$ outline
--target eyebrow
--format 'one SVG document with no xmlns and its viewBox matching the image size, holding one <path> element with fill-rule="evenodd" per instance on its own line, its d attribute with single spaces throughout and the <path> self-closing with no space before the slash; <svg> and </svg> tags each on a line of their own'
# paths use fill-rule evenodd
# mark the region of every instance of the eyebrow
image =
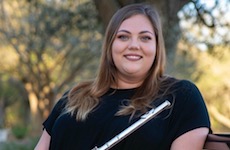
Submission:
<svg viewBox="0 0 230 150">
<path fill-rule="evenodd" d="M 153 35 L 155 34 L 151 32 L 146 30 L 147 31 L 141 31 L 139 34 L 149 33 Z M 123 32 L 127 33 L 130 34 L 132 33 L 126 30 L 120 30 L 116 33 Z"/>
</svg>

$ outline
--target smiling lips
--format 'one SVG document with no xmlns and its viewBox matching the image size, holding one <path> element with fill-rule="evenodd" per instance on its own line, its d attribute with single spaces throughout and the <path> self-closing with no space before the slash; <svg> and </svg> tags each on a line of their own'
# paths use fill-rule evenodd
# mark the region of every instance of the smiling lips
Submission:
<svg viewBox="0 0 230 150">
<path fill-rule="evenodd" d="M 125 58 L 132 61 L 140 60 L 142 57 L 142 56 L 135 54 L 128 54 L 123 56 L 125 57 Z"/>
</svg>

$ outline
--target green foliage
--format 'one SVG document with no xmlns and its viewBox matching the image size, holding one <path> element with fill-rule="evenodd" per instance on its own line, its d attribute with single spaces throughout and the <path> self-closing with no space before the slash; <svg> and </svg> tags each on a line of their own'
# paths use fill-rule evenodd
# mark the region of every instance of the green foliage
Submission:
<svg viewBox="0 0 230 150">
<path fill-rule="evenodd" d="M 20 122 L 21 115 L 15 115 L 23 106 L 28 112 L 28 103 L 24 102 L 28 100 L 29 94 L 34 94 L 33 100 L 37 102 L 37 112 L 41 112 L 41 116 L 51 108 L 55 99 L 55 95 L 67 89 L 69 85 L 85 78 L 91 78 L 95 76 L 103 36 L 101 35 L 102 26 L 98 19 L 97 11 L 92 0 L 78 0 L 56 1 L 36 0 L 32 1 L 24 0 L 18 1 L 5 1 L 1 3 L 0 12 L 0 41 L 1 45 L 0 50 L 0 64 L 1 68 L 0 73 L 1 77 L 0 82 L 0 102 L 4 102 L 4 111 L 7 112 L 7 124 L 12 125 L 16 122 Z M 220 29 L 227 20 L 226 17 L 221 18 L 228 11 L 218 10 L 219 6 L 215 8 L 216 16 L 215 20 L 217 24 L 219 36 L 216 36 L 213 28 L 207 29 L 203 24 L 197 23 L 197 13 L 195 11 L 193 3 L 189 3 L 188 7 L 182 10 L 184 14 L 179 13 L 180 19 L 185 19 L 180 23 L 184 24 L 183 29 L 185 40 L 179 44 L 180 49 L 177 53 L 173 74 L 180 78 L 190 79 L 196 82 L 200 88 L 208 104 L 215 105 L 224 115 L 229 114 L 229 96 L 229 67 L 229 54 L 226 50 L 230 47 L 216 48 L 211 47 L 217 43 L 212 41 L 219 38 L 218 43 L 229 38 L 229 28 Z M 171 46 L 167 46 L 173 56 L 174 54 L 172 45 L 174 45 L 178 34 L 174 34 L 173 26 L 164 28 L 171 31 L 172 35 L 177 35 L 166 42 Z M 18 89 L 22 89 L 6 80 L 13 79 L 23 85 L 26 89 L 28 95 L 24 96 Z M 193 41 L 206 45 L 207 51 L 201 52 L 196 49 L 193 45 Z M 23 129 L 18 129 L 19 131 L 23 133 Z M 193 25 L 194 21 L 198 24 Z M 22 103 L 19 106 L 18 102 Z"/>
<path fill-rule="evenodd" d="M 179 44 L 179 50 L 177 51 L 176 70 L 178 71 L 177 75 L 182 78 L 193 80 L 199 88 L 206 102 L 211 119 L 212 125 L 213 130 L 217 132 L 225 131 L 229 132 L 230 128 L 230 94 L 230 83 L 229 81 L 230 71 L 229 67 L 230 63 L 229 59 L 230 55 L 229 34 L 230 28 L 229 23 L 230 21 L 227 16 L 229 11 L 230 5 L 229 0 L 213 1 L 215 0 L 209 2 L 196 0 L 191 2 L 184 6 L 184 7 L 178 14 L 182 31 L 183 38 Z"/>
<path fill-rule="evenodd" d="M 230 5 L 229 0 L 212 0 L 208 1 L 202 0 L 194 0 L 184 6 L 182 10 L 178 13 L 178 17 L 180 18 L 180 24 L 184 33 L 183 32 L 185 38 L 186 37 L 189 42 L 192 43 L 198 47 L 202 48 L 201 50 L 205 49 L 209 52 L 212 53 L 213 48 L 212 47 L 216 45 L 222 44 L 225 45 L 229 45 L 230 37 L 230 20 L 228 16 L 229 15 Z"/>
<path fill-rule="evenodd" d="M 230 67 L 230 62 L 229 58 L 230 56 L 229 45 L 218 45 L 214 46 L 212 50 L 204 51 L 199 50 L 193 45 L 185 42 L 184 40 L 179 43 L 179 49 L 177 53 L 177 60 L 175 63 L 175 71 L 174 75 L 180 78 L 190 79 L 190 80 L 194 81 L 200 90 L 205 100 L 211 119 L 212 127 L 214 132 L 221 132 L 230 130 L 230 89 L 230 83 L 229 79 L 230 73 L 229 65 Z M 212 53 L 209 52 L 212 51 Z"/>
<path fill-rule="evenodd" d="M 6 107 L 10 105 L 14 102 L 15 96 L 15 95 L 19 94 L 17 93 L 17 89 L 11 87 L 8 81 L 4 81 L 0 79 L 0 102 L 1 100 L 3 104 L 4 102 L 4 107 Z"/>
<path fill-rule="evenodd" d="M 24 121 L 26 114 L 25 109 L 27 105 L 25 105 L 27 101 L 25 89 L 24 91 L 23 87 L 20 82 L 19 82 L 14 79 L 13 79 L 6 75 L 3 76 L 1 76 L 0 81 L 0 128 L 3 127 L 10 127 L 12 124 L 13 123 L 9 120 L 16 121 Z M 10 108 L 14 109 L 12 110 L 14 111 L 9 112 Z M 17 115 L 18 119 L 14 119 Z"/>
<path fill-rule="evenodd" d="M 0 149 L 3 150 L 34 150 L 35 145 L 37 144 L 38 138 L 33 138 L 35 137 L 31 138 L 30 137 L 28 138 L 23 140 L 15 141 L 10 141 L 2 143 L 0 143 Z"/>
<path fill-rule="evenodd" d="M 28 129 L 25 125 L 19 124 L 15 125 L 12 127 L 12 132 L 14 136 L 18 139 L 22 139 L 26 137 Z"/>
<path fill-rule="evenodd" d="M 199 60 L 200 64 L 198 68 L 200 71 L 200 73 L 202 69 L 202 74 L 200 74 L 200 78 L 197 82 L 198 86 L 200 87 L 208 105 L 210 108 L 210 112 L 213 117 L 213 122 L 219 122 L 220 125 L 217 123 L 214 124 L 214 128 L 218 131 L 221 131 L 223 128 L 226 132 L 230 130 L 230 93 L 230 80 L 229 82 L 230 70 L 229 68 L 230 64 L 230 59 L 229 61 L 230 54 L 229 47 L 228 45 L 226 46 L 215 46 L 212 51 L 216 53 L 208 54 L 210 53 L 202 53 L 198 58 L 198 62 Z M 211 112 L 213 111 L 212 107 L 215 107 L 223 117 L 217 116 L 217 112 Z"/>
<path fill-rule="evenodd" d="M 27 92 L 27 100 L 38 106 L 33 107 L 34 111 L 33 115 L 40 118 L 45 116 L 53 106 L 57 94 L 66 90 L 71 83 L 83 78 L 92 78 L 97 67 L 102 38 L 100 31 L 101 26 L 98 22 L 96 9 L 92 1 L 62 1 L 64 2 L 38 0 L 40 1 L 7 1 L 1 4 L 1 10 L 0 17 L 2 21 L 0 24 L 0 41 L 3 41 L 5 47 L 10 48 L 10 52 L 4 50 L 4 54 L 7 53 L 8 58 L 12 58 L 10 61 L 0 60 L 0 65 L 4 63 L 2 73 L 9 75 L 13 78 L 22 83 Z M 13 62 L 10 68 L 6 65 L 6 62 Z M 28 103 L 23 103 L 23 105 L 28 105 Z M 10 55 L 11 51 L 14 55 Z"/>
</svg>

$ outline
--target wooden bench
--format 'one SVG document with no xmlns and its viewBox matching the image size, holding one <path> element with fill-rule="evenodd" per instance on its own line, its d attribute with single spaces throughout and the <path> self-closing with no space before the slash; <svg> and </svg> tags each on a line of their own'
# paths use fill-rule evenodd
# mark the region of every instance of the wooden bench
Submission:
<svg viewBox="0 0 230 150">
<path fill-rule="evenodd" d="M 208 134 L 205 144 L 203 149 L 206 150 L 230 150 L 230 133 L 222 133 L 220 134 Z"/>
</svg>

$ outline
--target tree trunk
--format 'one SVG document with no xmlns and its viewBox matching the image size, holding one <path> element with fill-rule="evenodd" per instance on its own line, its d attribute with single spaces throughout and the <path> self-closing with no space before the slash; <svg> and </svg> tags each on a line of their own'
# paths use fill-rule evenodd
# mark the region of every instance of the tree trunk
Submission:
<svg viewBox="0 0 230 150">
<path fill-rule="evenodd" d="M 40 122 L 41 123 L 43 119 L 41 114 L 40 114 L 38 109 L 39 107 L 38 108 L 39 101 L 37 95 L 35 93 L 32 89 L 31 83 L 30 85 L 28 82 L 25 86 L 26 91 L 27 89 L 29 103 L 30 107 L 30 124 L 34 131 L 37 132 L 37 131 L 41 126 Z"/>
<path fill-rule="evenodd" d="M 31 114 L 30 112 L 29 122 L 32 124 L 30 124 L 33 129 L 34 132 L 36 133 L 40 131 L 41 131 L 41 123 L 45 121 L 50 113 L 50 109 L 51 111 L 53 107 L 56 101 L 55 102 L 56 96 L 56 94 L 52 88 L 50 86 L 49 89 L 46 89 L 50 92 L 45 91 L 41 89 L 37 89 L 33 87 L 31 83 L 25 83 L 25 88 L 28 94 L 28 97 L 30 109 Z"/>
</svg>

